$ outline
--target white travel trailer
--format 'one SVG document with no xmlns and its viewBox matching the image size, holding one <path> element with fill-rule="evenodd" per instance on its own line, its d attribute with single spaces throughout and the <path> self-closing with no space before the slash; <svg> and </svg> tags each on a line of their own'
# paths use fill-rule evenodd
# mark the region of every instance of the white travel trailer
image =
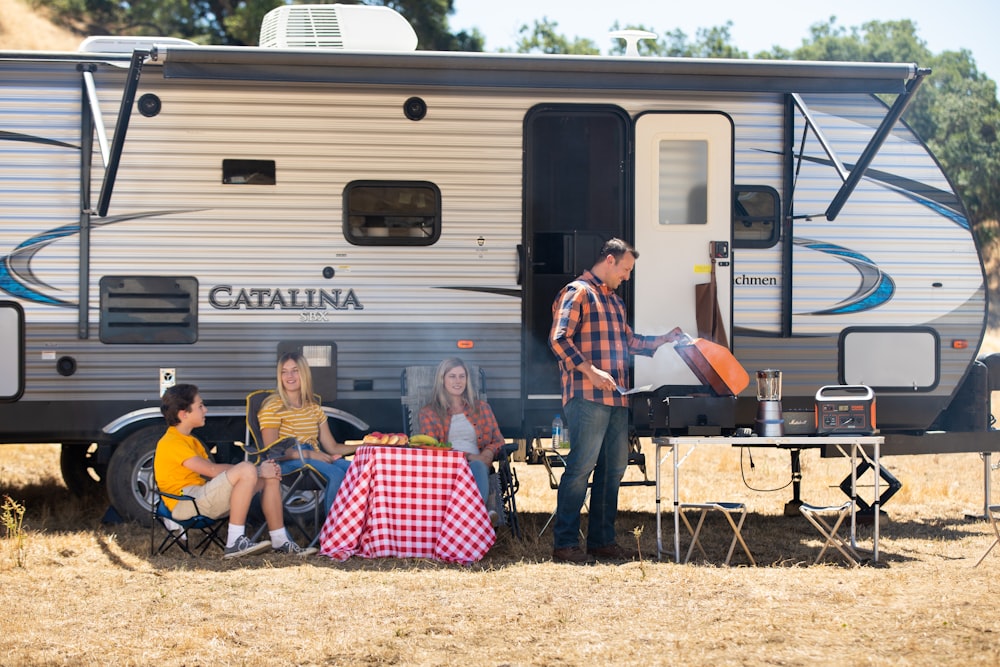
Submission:
<svg viewBox="0 0 1000 667">
<path fill-rule="evenodd" d="M 696 332 L 695 289 L 715 272 L 722 318 L 736 357 L 749 370 L 776 368 L 783 372 L 785 409 L 811 410 L 819 386 L 860 383 L 874 388 L 885 451 L 996 451 L 998 439 L 988 425 L 989 372 L 975 357 L 986 326 L 987 300 L 982 261 L 963 206 L 928 149 L 899 118 L 928 72 L 913 64 L 840 63 L 422 52 L 347 50 L 337 47 L 209 47 L 152 39 L 145 43 L 91 41 L 78 53 L 0 52 L 0 395 L 0 442 L 62 442 L 64 475 L 73 489 L 104 477 L 114 505 L 126 516 L 143 517 L 152 448 L 164 428 L 158 409 L 161 387 L 174 381 L 198 384 L 211 410 L 202 437 L 228 456 L 242 436 L 245 394 L 274 384 L 276 352 L 301 348 L 310 359 L 323 403 L 337 410 L 335 432 L 345 439 L 369 429 L 401 431 L 400 371 L 456 354 L 488 370 L 489 397 L 507 437 L 531 440 L 560 409 L 558 372 L 546 342 L 555 292 L 590 264 L 603 241 L 615 235 L 633 242 L 642 255 L 625 295 L 637 332 L 658 334 L 677 325 Z M 672 349 L 664 347 L 652 360 L 637 359 L 634 383 L 664 385 L 655 397 L 705 391 Z M 643 434 L 688 426 L 651 419 L 649 396 L 637 399 L 637 425 Z M 731 404 L 736 426 L 752 425 L 756 403 L 752 386 Z"/>
</svg>

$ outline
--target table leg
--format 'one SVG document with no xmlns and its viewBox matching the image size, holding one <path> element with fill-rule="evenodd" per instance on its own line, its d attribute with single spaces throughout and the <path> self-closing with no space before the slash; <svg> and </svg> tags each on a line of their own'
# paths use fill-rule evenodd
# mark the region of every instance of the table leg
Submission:
<svg viewBox="0 0 1000 667">
<path fill-rule="evenodd" d="M 880 461 L 880 446 L 877 442 L 874 446 L 874 463 L 875 469 L 874 494 L 873 551 L 873 562 L 877 564 L 879 557 L 879 531 L 880 509 L 880 489 L 879 489 L 881 474 Z"/>
<path fill-rule="evenodd" d="M 660 454 L 661 446 L 659 442 L 655 442 L 655 463 L 656 467 L 655 474 L 655 500 L 656 524 L 657 560 L 661 560 L 663 551 L 662 544 L 662 535 L 661 516 L 662 512 L 661 501 L 661 463 Z"/>
<path fill-rule="evenodd" d="M 675 444 L 672 449 L 673 461 L 673 497 L 674 531 L 674 540 L 675 562 L 680 564 L 680 547 L 679 528 L 680 524 L 679 507 L 679 467 L 680 463 L 678 453 L 679 446 Z"/>
</svg>

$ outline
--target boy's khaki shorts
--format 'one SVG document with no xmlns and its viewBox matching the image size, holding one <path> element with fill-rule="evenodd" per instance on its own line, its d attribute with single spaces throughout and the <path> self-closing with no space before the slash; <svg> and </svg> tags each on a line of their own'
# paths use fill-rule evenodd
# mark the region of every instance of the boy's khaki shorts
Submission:
<svg viewBox="0 0 1000 667">
<path fill-rule="evenodd" d="M 214 518 L 222 517 L 230 512 L 231 496 L 233 487 L 227 474 L 223 473 L 210 480 L 206 484 L 184 487 L 183 493 L 197 499 L 197 509 L 202 515 Z M 173 518 L 180 520 L 188 519 L 196 515 L 194 502 L 184 500 L 178 502 L 172 513 Z"/>
</svg>

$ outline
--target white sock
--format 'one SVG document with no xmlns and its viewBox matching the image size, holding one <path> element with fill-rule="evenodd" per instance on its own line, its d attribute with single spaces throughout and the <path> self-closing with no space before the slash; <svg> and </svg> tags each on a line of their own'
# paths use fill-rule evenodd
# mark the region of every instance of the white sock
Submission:
<svg viewBox="0 0 1000 667">
<path fill-rule="evenodd" d="M 227 548 L 232 547 L 240 536 L 244 535 L 245 531 L 245 525 L 236 525 L 231 523 L 228 525 Z"/>
<path fill-rule="evenodd" d="M 270 539 L 272 547 L 276 549 L 281 548 L 289 539 L 286 531 L 283 527 L 279 529 L 270 531 Z"/>
</svg>

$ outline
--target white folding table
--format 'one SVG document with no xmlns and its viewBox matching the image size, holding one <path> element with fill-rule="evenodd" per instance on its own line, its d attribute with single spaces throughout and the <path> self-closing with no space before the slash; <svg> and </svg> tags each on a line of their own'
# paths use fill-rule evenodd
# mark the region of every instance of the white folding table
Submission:
<svg viewBox="0 0 1000 667">
<path fill-rule="evenodd" d="M 673 478 L 673 494 L 674 550 L 675 562 L 680 562 L 680 519 L 679 515 L 680 495 L 679 491 L 680 467 L 691 453 L 700 445 L 724 445 L 732 447 L 769 447 L 791 449 L 826 447 L 834 446 L 843 455 L 851 459 L 851 514 L 850 537 L 852 547 L 857 548 L 856 536 L 857 486 L 857 464 L 859 455 L 868 458 L 863 447 L 871 447 L 873 452 L 871 462 L 874 468 L 873 535 L 873 562 L 877 563 L 879 555 L 880 469 L 879 462 L 880 448 L 884 441 L 884 436 L 860 435 L 799 435 L 774 437 L 744 436 L 665 436 L 652 438 L 656 448 L 656 465 L 655 486 L 656 490 L 657 558 L 661 558 L 664 551 L 662 539 L 662 495 L 661 472 L 663 461 L 661 450 L 668 447 L 672 452 Z M 686 452 L 681 457 L 680 448 L 686 448 Z"/>
</svg>

